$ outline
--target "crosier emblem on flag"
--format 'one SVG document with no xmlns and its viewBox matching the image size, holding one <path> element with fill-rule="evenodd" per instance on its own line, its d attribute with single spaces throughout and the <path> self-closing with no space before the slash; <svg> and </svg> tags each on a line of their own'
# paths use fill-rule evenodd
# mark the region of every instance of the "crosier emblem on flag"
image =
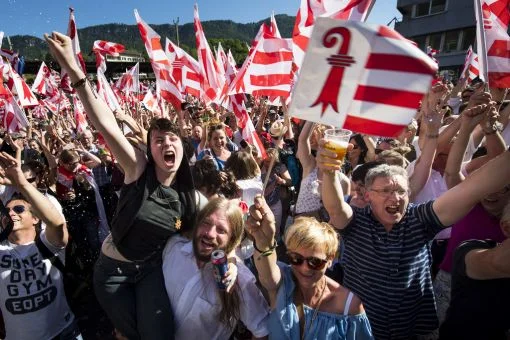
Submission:
<svg viewBox="0 0 510 340">
<path fill-rule="evenodd" d="M 349 29 L 342 27 L 336 27 L 330 30 L 323 36 L 323 45 L 328 48 L 333 48 L 339 40 L 334 36 L 338 34 L 342 37 L 342 43 L 341 43 L 337 54 L 331 55 L 327 60 L 332 67 L 329 73 L 321 92 L 315 101 L 311 106 L 313 107 L 322 104 L 321 117 L 324 115 L 326 109 L 330 104 L 334 111 L 338 113 L 337 99 L 339 95 L 340 87 L 342 83 L 345 68 L 355 63 L 353 57 L 347 55 L 351 39 L 351 35 Z"/>
<path fill-rule="evenodd" d="M 438 66 L 422 51 L 396 32 L 384 26 L 371 25 L 352 21 L 340 21 L 329 18 L 317 18 L 309 44 L 309 48 L 302 65 L 300 76 L 295 88 L 289 112 L 293 117 L 344 128 L 363 133 L 380 136 L 396 136 L 413 118 L 421 100 L 428 90 Z M 356 40 L 356 49 L 349 49 L 349 44 Z M 333 48 L 336 53 L 331 53 Z"/>
</svg>

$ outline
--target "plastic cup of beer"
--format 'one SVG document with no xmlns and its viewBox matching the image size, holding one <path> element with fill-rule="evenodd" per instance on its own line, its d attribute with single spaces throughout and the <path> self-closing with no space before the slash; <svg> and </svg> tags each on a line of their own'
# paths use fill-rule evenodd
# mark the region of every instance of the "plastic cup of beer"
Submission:
<svg viewBox="0 0 510 340">
<path fill-rule="evenodd" d="M 343 161 L 345 157 L 347 150 L 350 137 L 352 135 L 352 131 L 344 129 L 338 128 L 330 129 L 325 130 L 325 134 L 324 139 L 327 141 L 324 146 L 327 149 L 332 151 L 336 153 L 337 155 L 335 159 Z"/>
</svg>

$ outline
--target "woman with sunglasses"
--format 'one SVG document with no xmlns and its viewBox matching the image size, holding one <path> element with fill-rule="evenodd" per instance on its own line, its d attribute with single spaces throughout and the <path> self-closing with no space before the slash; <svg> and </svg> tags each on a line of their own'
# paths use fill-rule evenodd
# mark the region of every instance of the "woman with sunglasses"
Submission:
<svg viewBox="0 0 510 340">
<path fill-rule="evenodd" d="M 185 232 L 194 225 L 196 210 L 196 195 L 178 126 L 168 119 L 160 118 L 151 122 L 148 132 L 146 153 L 133 146 L 124 135 L 117 123 L 114 114 L 105 103 L 95 92 L 75 60 L 70 38 L 54 31 L 51 36 L 44 35 L 52 54 L 69 76 L 71 82 L 83 104 L 90 120 L 103 137 L 125 174 L 124 184 L 121 190 L 117 210 L 111 225 L 111 233 L 104 242 L 94 272 L 94 290 L 99 302 L 118 331 L 128 339 L 174 339 L 172 307 L 166 293 L 162 268 L 162 253 L 167 240 L 178 232 Z"/>
<path fill-rule="evenodd" d="M 274 216 L 262 196 L 258 196 L 250 211 L 246 226 L 254 241 L 255 252 L 254 258 L 261 284 L 268 292 L 271 310 L 269 325 L 270 331 L 269 339 L 373 339 L 371 328 L 360 299 L 350 291 L 325 275 L 326 268 L 331 265 L 338 248 L 338 238 L 333 228 L 325 223 L 321 223 L 310 217 L 300 217 L 286 230 L 284 238 L 290 265 L 277 263 Z"/>
</svg>

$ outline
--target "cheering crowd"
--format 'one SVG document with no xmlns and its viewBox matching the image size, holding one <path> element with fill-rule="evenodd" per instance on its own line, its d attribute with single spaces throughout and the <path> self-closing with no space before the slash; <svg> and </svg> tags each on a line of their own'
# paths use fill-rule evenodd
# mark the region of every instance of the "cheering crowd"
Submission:
<svg viewBox="0 0 510 340">
<path fill-rule="evenodd" d="M 483 82 L 434 82 L 415 118 L 395 139 L 356 134 L 351 135 L 345 160 L 329 149 L 323 132 L 330 127 L 290 118 L 285 107 L 270 106 L 265 98 L 250 98 L 249 111 L 267 156 L 263 157 L 255 146 L 243 139 L 235 114 L 218 107 L 206 107 L 191 95 L 181 107 L 170 107 L 168 117 L 160 117 L 141 107 L 112 112 L 75 62 L 70 39 L 59 32 L 45 38 L 55 59 L 66 72 L 90 119 L 89 128 L 78 133 L 75 121 L 64 112 L 47 119 L 32 119 L 26 132 L 4 135 L 0 156 L 0 198 L 3 206 L 0 251 L 0 299 L 5 339 L 54 339 L 113 338 L 94 328 L 94 316 L 105 315 L 101 323 L 119 339 L 243 339 L 247 338 L 304 339 L 508 339 L 510 319 L 505 307 L 510 305 L 510 167 L 508 119 L 510 112 L 505 89 L 487 88 Z M 219 273 L 211 262 L 211 255 L 216 248 L 225 251 L 228 271 Z"/>
</svg>

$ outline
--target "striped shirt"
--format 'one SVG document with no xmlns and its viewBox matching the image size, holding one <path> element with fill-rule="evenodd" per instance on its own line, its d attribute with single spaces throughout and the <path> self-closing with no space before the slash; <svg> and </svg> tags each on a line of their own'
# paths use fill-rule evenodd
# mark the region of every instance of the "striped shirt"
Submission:
<svg viewBox="0 0 510 340">
<path fill-rule="evenodd" d="M 403 219 L 388 232 L 384 228 L 372 215 L 370 207 L 361 209 L 352 207 L 354 214 L 351 222 L 341 232 L 345 246 L 344 252 L 345 270 L 344 285 L 360 297 L 363 303 L 376 339 L 408 339 L 414 336 L 427 334 L 438 327 L 430 270 L 431 256 L 428 243 L 443 227 L 432 207 L 433 201 L 418 205 L 409 205 Z"/>
</svg>

